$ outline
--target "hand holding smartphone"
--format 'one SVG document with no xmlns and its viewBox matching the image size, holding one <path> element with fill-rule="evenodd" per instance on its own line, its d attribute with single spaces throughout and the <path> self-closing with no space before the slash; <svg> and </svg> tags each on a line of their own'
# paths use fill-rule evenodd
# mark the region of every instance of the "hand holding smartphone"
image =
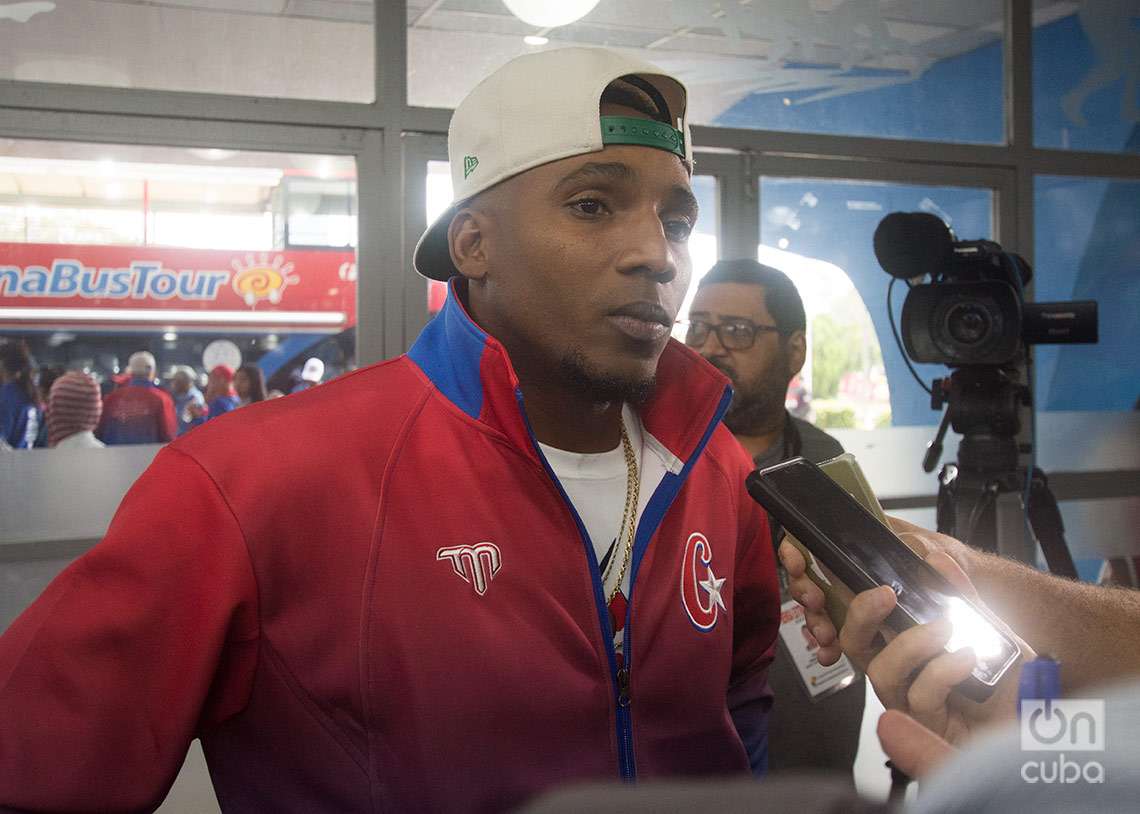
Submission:
<svg viewBox="0 0 1140 814">
<path fill-rule="evenodd" d="M 751 474 L 745 483 L 751 495 L 853 592 L 860 592 L 882 585 L 891 585 L 898 600 L 886 623 L 895 633 L 947 616 L 954 628 L 946 649 L 951 652 L 970 645 L 978 657 L 971 676 L 958 687 L 966 696 L 978 701 L 987 699 L 1003 676 L 1014 666 L 1020 652 L 1017 645 L 987 609 L 975 605 L 893 534 L 891 530 L 814 464 L 799 458 Z"/>
</svg>

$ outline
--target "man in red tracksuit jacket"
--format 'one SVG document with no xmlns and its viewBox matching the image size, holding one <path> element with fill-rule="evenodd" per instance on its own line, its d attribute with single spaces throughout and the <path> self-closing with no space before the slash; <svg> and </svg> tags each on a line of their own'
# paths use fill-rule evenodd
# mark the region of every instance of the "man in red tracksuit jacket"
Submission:
<svg viewBox="0 0 1140 814">
<path fill-rule="evenodd" d="M 420 273 L 450 282 L 448 301 L 407 354 L 286 399 L 257 404 L 207 424 L 166 447 L 127 494 L 104 540 L 60 575 L 0 639 L 0 807 L 56 811 L 150 810 L 163 800 L 194 737 L 201 739 L 221 807 L 234 812 L 495 811 L 513 808 L 545 790 L 574 781 L 762 772 L 766 753 L 767 671 L 778 626 L 779 602 L 766 518 L 742 486 L 751 462 L 720 421 L 732 395 L 725 377 L 668 334 L 691 277 L 686 240 L 696 217 L 683 85 L 653 67 L 608 51 L 573 48 L 520 57 L 484 81 L 454 113 L 449 143 L 458 202 L 428 229 L 414 257 Z"/>
</svg>

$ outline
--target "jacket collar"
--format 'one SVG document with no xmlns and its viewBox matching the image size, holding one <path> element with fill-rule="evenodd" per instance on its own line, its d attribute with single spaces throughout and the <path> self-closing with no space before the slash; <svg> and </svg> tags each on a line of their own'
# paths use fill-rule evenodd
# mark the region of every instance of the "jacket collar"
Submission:
<svg viewBox="0 0 1140 814">
<path fill-rule="evenodd" d="M 445 399 L 472 419 L 505 435 L 512 443 L 532 457 L 537 457 L 522 401 L 518 380 L 505 348 L 471 319 L 458 294 L 459 278 L 452 278 L 444 308 L 426 325 L 407 355 L 424 372 Z M 646 431 L 683 465 L 708 437 L 711 424 L 720 419 L 731 392 L 728 379 L 698 354 L 671 338 L 659 359 L 654 395 L 638 411 Z"/>
</svg>

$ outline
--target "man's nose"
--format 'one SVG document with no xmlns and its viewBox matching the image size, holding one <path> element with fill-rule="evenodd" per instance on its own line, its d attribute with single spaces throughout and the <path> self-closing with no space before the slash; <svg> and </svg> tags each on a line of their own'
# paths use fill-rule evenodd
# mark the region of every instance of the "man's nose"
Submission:
<svg viewBox="0 0 1140 814">
<path fill-rule="evenodd" d="M 664 226 L 657 213 L 647 210 L 637 216 L 628 232 L 628 247 L 622 259 L 621 270 L 627 273 L 643 273 L 653 277 L 655 282 L 670 283 L 677 275 L 678 266 L 675 247 L 666 235 Z"/>
</svg>

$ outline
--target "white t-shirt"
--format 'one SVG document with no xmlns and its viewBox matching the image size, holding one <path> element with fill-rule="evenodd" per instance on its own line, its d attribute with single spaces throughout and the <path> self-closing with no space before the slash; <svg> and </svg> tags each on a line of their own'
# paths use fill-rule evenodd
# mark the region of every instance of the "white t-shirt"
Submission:
<svg viewBox="0 0 1140 814">
<path fill-rule="evenodd" d="M 608 600 L 615 587 L 625 556 L 626 538 L 618 539 L 627 493 L 628 469 L 622 444 L 604 453 L 578 453 L 561 450 L 539 443 L 542 451 L 578 513 L 590 537 L 601 573 L 605 574 L 610 558 L 617 558 L 603 587 L 604 596 Z M 637 413 L 627 406 L 623 408 L 623 418 L 640 471 L 639 498 L 636 517 L 639 521 L 647 503 L 667 472 L 680 472 L 681 463 L 650 436 L 646 436 Z M 616 651 L 621 652 L 632 565 L 632 554 L 622 580 L 621 591 L 610 604 Z"/>
</svg>

